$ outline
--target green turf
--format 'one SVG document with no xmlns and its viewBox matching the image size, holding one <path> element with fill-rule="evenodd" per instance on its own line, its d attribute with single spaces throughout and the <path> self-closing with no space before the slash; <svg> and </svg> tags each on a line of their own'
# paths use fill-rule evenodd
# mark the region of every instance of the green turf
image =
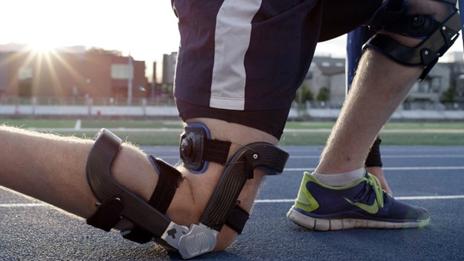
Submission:
<svg viewBox="0 0 464 261">
<path fill-rule="evenodd" d="M 115 130 L 116 134 L 133 143 L 147 145 L 177 145 L 182 125 L 180 121 L 170 120 L 171 121 L 153 120 L 115 120 L 83 119 L 81 123 L 81 128 L 110 128 Z M 383 144 L 392 145 L 464 145 L 464 122 L 391 122 L 384 128 L 387 130 L 418 130 L 431 129 L 436 131 L 443 130 L 463 130 L 463 133 L 413 133 L 409 132 L 389 133 L 382 133 Z M 281 140 L 281 145 L 323 145 L 328 137 L 328 129 L 332 128 L 334 122 L 289 122 L 286 126 L 286 130 L 295 130 L 310 129 L 314 132 L 305 132 L 289 131 L 285 132 Z M 15 126 L 26 128 L 74 128 L 76 120 L 27 119 L 0 119 L 0 124 Z M 64 131 L 51 131 L 61 135 L 74 135 L 80 137 L 93 137 L 96 131 L 78 131 L 74 132 Z M 118 130 L 116 128 L 152 128 L 156 129 L 167 128 L 172 130 L 160 132 L 148 132 L 144 131 L 130 132 Z M 322 128 L 321 132 L 313 131 Z"/>
<path fill-rule="evenodd" d="M 167 121 L 159 120 L 121 120 L 99 119 L 82 119 L 81 128 L 99 128 L 103 127 L 108 128 L 163 128 L 180 128 L 182 124 L 180 121 L 172 120 Z M 31 127 L 38 128 L 73 128 L 77 120 L 36 119 L 0 119 L 0 124 L 5 124 L 13 126 L 19 126 L 27 128 Z M 464 122 L 391 122 L 386 125 L 385 129 L 460 129 L 464 130 Z M 293 129 L 331 129 L 334 123 L 332 121 L 322 122 L 315 122 L 309 121 L 305 122 L 297 121 L 287 123 L 286 128 Z"/>
<path fill-rule="evenodd" d="M 83 120 L 81 128 L 103 128 L 101 127 L 108 128 L 181 128 L 182 126 L 181 121 L 166 121 L 156 120 L 158 121 L 150 120 Z"/>
<path fill-rule="evenodd" d="M 81 119 L 81 128 L 181 128 L 182 124 L 180 121 L 170 120 L 171 121 L 151 120 L 121 120 L 99 119 Z M 0 119 L 0 124 L 5 124 L 11 126 L 21 127 L 26 128 L 74 128 L 77 120 L 67 120 L 45 119 Z"/>
<path fill-rule="evenodd" d="M 39 119 L 0 119 L 0 124 L 4 124 L 6 125 L 24 128 L 70 128 L 74 127 L 76 121 L 74 120 L 59 120 Z"/>
<path fill-rule="evenodd" d="M 385 127 L 385 129 L 456 129 L 460 130 L 459 129 L 464 131 L 464 122 L 389 122 Z"/>
</svg>

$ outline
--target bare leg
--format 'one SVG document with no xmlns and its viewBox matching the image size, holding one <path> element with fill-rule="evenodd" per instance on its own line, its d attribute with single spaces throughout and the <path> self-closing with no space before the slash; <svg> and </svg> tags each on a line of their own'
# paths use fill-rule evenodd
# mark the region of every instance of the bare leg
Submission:
<svg viewBox="0 0 464 261">
<path fill-rule="evenodd" d="M 423 69 L 416 67 L 408 67 L 401 65 L 374 51 L 368 50 L 364 54 L 360 62 L 357 75 L 353 83 L 353 87 L 330 136 L 316 172 L 323 173 L 340 173 L 361 168 L 371 145 L 379 131 L 406 96 L 413 84 L 419 76 Z M 446 11 L 443 5 L 437 2 L 415 0 L 410 3 L 417 11 L 423 14 L 433 14 L 441 21 Z M 413 46 L 418 43 L 418 40 L 397 35 L 391 35 L 405 45 Z"/>
<path fill-rule="evenodd" d="M 342 111 L 330 137 L 317 170 L 322 173 L 337 173 L 344 172 L 363 167 L 364 160 L 367 156 L 370 147 L 381 128 L 404 98 L 415 81 L 421 72 L 420 68 L 405 67 L 392 61 L 378 53 L 368 50 L 362 57 L 358 70 L 358 75 L 353 83 L 353 88 Z"/>
<path fill-rule="evenodd" d="M 86 218 L 94 213 L 96 200 L 87 183 L 85 169 L 88 154 L 93 144 L 92 140 L 85 140 L 74 138 L 65 138 L 52 135 L 41 134 L 8 127 L 0 127 L 0 150 L 7 151 L 0 159 L 0 186 L 4 186 L 49 203 L 64 210 Z M 209 170 L 202 175 L 193 175 L 184 169 L 179 169 L 184 175 L 184 180 L 180 185 L 167 213 L 175 222 L 188 225 L 197 222 L 222 172 L 223 167 L 217 164 L 210 164 Z M 125 143 L 113 166 L 113 174 L 116 180 L 148 201 L 157 183 L 158 176 L 144 153 L 135 147 Z M 214 138 L 233 142 L 230 155 L 243 145 L 256 141 L 264 141 L 276 144 L 277 140 L 269 134 L 236 124 L 232 124 L 217 120 L 203 119 L 196 119 L 208 125 Z M 241 205 L 244 209 L 250 210 L 263 174 L 256 170 L 255 178 L 247 183 L 239 198 Z M 229 245 L 235 237 L 235 233 L 226 227 L 221 231 L 217 249 L 223 249 Z"/>
</svg>

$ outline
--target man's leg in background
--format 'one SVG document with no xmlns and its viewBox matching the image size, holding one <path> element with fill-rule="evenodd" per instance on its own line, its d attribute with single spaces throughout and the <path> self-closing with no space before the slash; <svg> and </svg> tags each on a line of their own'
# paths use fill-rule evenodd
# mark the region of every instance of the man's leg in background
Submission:
<svg viewBox="0 0 464 261">
<path fill-rule="evenodd" d="M 347 65 L 346 88 L 346 95 L 348 95 L 354 78 L 356 74 L 357 67 L 362 54 L 363 45 L 367 42 L 369 38 L 373 36 L 373 32 L 369 31 L 367 27 L 362 26 L 348 33 L 347 38 L 347 60 L 346 67 Z M 373 144 L 367 157 L 365 162 L 366 170 L 378 178 L 380 182 L 382 187 L 387 193 L 392 194 L 392 191 L 388 183 L 383 170 L 382 166 L 383 166 L 380 148 L 381 139 L 377 137 Z"/>
<path fill-rule="evenodd" d="M 353 170 L 362 167 L 371 145 L 380 130 L 406 96 L 413 84 L 424 70 L 420 67 L 412 67 L 401 65 L 373 50 L 367 50 L 361 59 L 357 75 L 353 83 L 353 87 L 347 101 L 342 110 L 339 118 L 330 137 L 317 170 L 322 173 L 335 173 Z M 417 8 L 421 13 L 434 15 L 439 20 L 443 20 L 447 14 L 447 6 L 433 0 L 423 1 L 410 1 L 412 6 Z M 401 43 L 411 46 L 418 44 L 421 40 L 395 35 L 390 35 Z"/>
<path fill-rule="evenodd" d="M 424 209 L 412 207 L 397 201 L 382 192 L 378 180 L 370 175 L 365 175 L 364 164 L 370 148 L 380 130 L 406 96 L 410 88 L 421 74 L 424 68 L 420 66 L 405 66 L 396 62 L 375 50 L 367 49 L 363 54 L 352 89 L 330 136 L 314 175 L 305 174 L 296 203 L 289 211 L 288 216 L 295 222 L 311 229 L 324 230 L 334 230 L 358 227 L 404 228 L 411 227 L 420 227 L 429 223 L 428 213 Z M 437 1 L 419 1 L 408 1 L 412 14 L 429 14 L 439 21 L 443 21 L 452 13 L 453 5 Z M 390 36 L 405 46 L 417 46 L 422 40 L 389 33 Z M 390 1 L 395 4 L 402 1 Z"/>
</svg>

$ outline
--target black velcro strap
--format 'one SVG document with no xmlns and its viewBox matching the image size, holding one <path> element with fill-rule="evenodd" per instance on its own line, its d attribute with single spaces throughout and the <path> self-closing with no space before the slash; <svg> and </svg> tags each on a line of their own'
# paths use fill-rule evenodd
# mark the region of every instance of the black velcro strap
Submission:
<svg viewBox="0 0 464 261">
<path fill-rule="evenodd" d="M 88 224 L 101 229 L 107 232 L 111 230 L 121 219 L 121 214 L 123 210 L 124 206 L 119 198 L 114 198 L 109 200 L 98 206 L 97 210 L 92 216 L 87 219 L 87 224 Z"/>
<path fill-rule="evenodd" d="M 204 143 L 204 147 L 203 160 L 215 162 L 220 164 L 223 165 L 226 163 L 228 156 L 229 151 L 231 144 L 232 143 L 227 141 L 215 140 L 205 139 Z"/>
<path fill-rule="evenodd" d="M 182 177 L 181 173 L 176 169 L 165 162 L 150 155 L 150 158 L 155 166 L 157 166 L 159 171 L 159 177 L 157 185 L 149 201 L 149 204 L 162 213 L 165 214 L 175 194 Z"/>
<path fill-rule="evenodd" d="M 163 161 L 152 156 L 149 157 L 154 167 L 157 168 L 159 175 L 157 185 L 148 203 L 154 208 L 160 212 L 165 214 L 174 196 L 180 181 L 182 177 L 181 173 L 167 163 Z M 153 236 L 151 233 L 139 227 L 135 226 L 134 228 L 122 232 L 123 237 L 129 240 L 134 241 L 140 243 L 146 243 L 152 240 Z"/>
<path fill-rule="evenodd" d="M 235 207 L 231 209 L 227 218 L 225 224 L 235 231 L 236 233 L 241 234 L 247 221 L 249 218 L 249 213 L 238 205 L 235 206 Z"/>
</svg>

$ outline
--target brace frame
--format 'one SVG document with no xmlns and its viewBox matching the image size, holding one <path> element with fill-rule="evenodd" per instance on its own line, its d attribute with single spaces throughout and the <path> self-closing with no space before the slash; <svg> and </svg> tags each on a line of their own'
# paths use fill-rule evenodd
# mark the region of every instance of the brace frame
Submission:
<svg viewBox="0 0 464 261">
<path fill-rule="evenodd" d="M 237 203 L 237 198 L 247 179 L 253 178 L 253 169 L 264 168 L 273 173 L 281 173 L 288 158 L 288 154 L 271 144 L 261 142 L 249 144 L 238 150 L 227 162 L 219 183 L 207 205 L 199 224 L 193 224 L 188 227 L 174 223 L 165 215 L 151 206 L 142 198 L 126 189 L 112 178 L 111 169 L 113 162 L 120 150 L 122 141 L 121 139 L 106 129 L 102 129 L 97 136 L 95 143 L 89 155 L 86 168 L 88 181 L 92 191 L 98 200 L 96 213 L 87 219 L 87 223 L 98 228 L 108 231 L 123 220 L 127 221 L 150 233 L 164 244 L 178 251 L 183 258 L 187 259 L 213 251 L 216 244 L 219 231 L 226 222 L 230 212 Z"/>
<path fill-rule="evenodd" d="M 408 66 L 422 66 L 424 69 L 419 79 L 423 80 L 438 61 L 439 58 L 451 47 L 458 37 L 461 26 L 459 16 L 459 12 L 457 8 L 453 7 L 452 11 L 448 17 L 442 22 L 438 22 L 427 16 L 422 16 L 418 15 L 414 16 L 409 15 L 405 17 L 413 21 L 415 17 L 422 21 L 429 21 L 435 28 L 432 32 L 428 32 L 424 39 L 418 45 L 411 47 L 400 44 L 389 36 L 381 33 L 378 33 L 369 40 L 364 47 L 364 49 L 373 49 L 385 55 L 396 62 Z M 407 32 L 403 32 L 402 35 L 418 38 L 422 38 L 421 34 L 415 35 L 407 34 Z M 451 0 L 449 1 L 437 1 L 446 4 L 455 5 L 457 0 Z M 384 28 L 372 28 L 376 30 L 383 29 L 388 31 L 388 25 Z M 392 33 L 398 33 L 395 29 Z"/>
</svg>

